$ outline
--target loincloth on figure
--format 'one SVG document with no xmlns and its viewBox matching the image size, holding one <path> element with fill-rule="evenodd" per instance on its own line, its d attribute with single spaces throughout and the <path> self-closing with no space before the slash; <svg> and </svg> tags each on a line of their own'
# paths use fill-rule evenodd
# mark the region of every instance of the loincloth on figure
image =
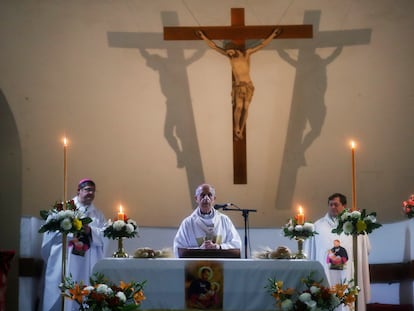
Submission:
<svg viewBox="0 0 414 311">
<path fill-rule="evenodd" d="M 233 103 L 236 98 L 242 99 L 245 101 L 250 102 L 253 96 L 254 91 L 254 87 L 252 83 L 253 82 L 239 82 L 238 84 L 234 83 L 233 84 L 232 89 L 232 93 Z"/>
</svg>

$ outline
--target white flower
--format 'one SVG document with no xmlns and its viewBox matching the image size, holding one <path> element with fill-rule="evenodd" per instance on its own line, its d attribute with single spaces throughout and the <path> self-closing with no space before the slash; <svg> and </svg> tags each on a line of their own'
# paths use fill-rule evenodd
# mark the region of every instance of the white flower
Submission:
<svg viewBox="0 0 414 311">
<path fill-rule="evenodd" d="M 119 231 L 120 231 L 124 228 L 125 224 L 126 223 L 122 220 L 118 220 L 114 222 L 113 225 L 114 230 Z"/>
<path fill-rule="evenodd" d="M 60 220 L 66 218 L 65 211 L 66 210 L 62 210 L 58 212 L 57 212 L 54 217 L 58 220 Z"/>
<path fill-rule="evenodd" d="M 314 225 L 313 223 L 305 222 L 303 226 L 303 229 L 306 231 L 313 232 L 314 230 Z"/>
<path fill-rule="evenodd" d="M 46 220 L 46 223 L 48 223 L 54 220 L 56 220 L 56 214 L 49 214 Z"/>
<path fill-rule="evenodd" d="M 51 213 L 50 214 L 51 218 L 54 220 L 59 220 L 59 213 L 53 213 L 55 212 Z"/>
<path fill-rule="evenodd" d="M 72 223 L 70 219 L 68 218 L 66 218 L 61 221 L 60 226 L 64 231 L 67 231 L 71 229 L 72 227 Z"/>
<path fill-rule="evenodd" d="M 376 217 L 373 215 L 369 215 L 365 217 L 364 221 L 370 221 L 372 223 L 376 223 Z"/>
<path fill-rule="evenodd" d="M 361 217 L 361 213 L 358 211 L 352 211 L 351 213 L 351 217 L 354 219 L 359 219 Z"/>
<path fill-rule="evenodd" d="M 310 292 L 313 294 L 315 294 L 319 292 L 320 292 L 320 288 L 316 286 L 311 286 L 310 288 Z"/>
<path fill-rule="evenodd" d="M 105 284 L 99 284 L 96 289 L 97 293 L 108 295 L 109 295 L 113 293 L 112 289 Z"/>
<path fill-rule="evenodd" d="M 137 224 L 136 221 L 132 220 L 133 219 L 129 219 L 128 218 L 127 223 L 130 224 L 135 228 L 137 228 Z"/>
<path fill-rule="evenodd" d="M 129 235 L 130 234 L 133 232 L 134 232 L 134 228 L 132 224 L 126 224 L 126 231 Z"/>
<path fill-rule="evenodd" d="M 293 302 L 289 299 L 284 300 L 281 304 L 281 310 L 284 311 L 289 311 L 293 310 Z"/>
<path fill-rule="evenodd" d="M 350 213 L 347 211 L 345 211 L 341 216 L 341 220 L 344 221 L 350 217 Z"/>
<path fill-rule="evenodd" d="M 101 294 L 106 294 L 106 293 L 108 286 L 105 284 L 99 284 L 97 287 L 96 291 Z"/>
<path fill-rule="evenodd" d="M 306 303 L 307 301 L 311 301 L 311 294 L 309 293 L 303 293 L 299 296 L 299 300 L 302 302 Z"/>
<path fill-rule="evenodd" d="M 301 225 L 296 225 L 295 228 L 295 230 L 300 232 L 303 231 L 303 226 Z"/>
<path fill-rule="evenodd" d="M 92 286 L 88 286 L 84 288 L 83 291 L 86 291 L 88 294 L 94 290 L 94 287 Z"/>
<path fill-rule="evenodd" d="M 124 293 L 120 291 L 116 293 L 116 297 L 117 297 L 119 298 L 121 302 L 125 302 L 126 301 L 126 297 Z"/>
<path fill-rule="evenodd" d="M 74 218 L 74 212 L 71 210 L 61 210 L 63 211 L 59 211 L 57 217 L 59 219 L 70 218 Z"/>
<path fill-rule="evenodd" d="M 312 300 L 308 300 L 310 301 L 306 301 L 305 303 L 310 309 L 311 310 L 315 310 L 317 306 L 317 305 L 316 301 Z"/>
<path fill-rule="evenodd" d="M 294 227 L 292 225 L 288 227 L 288 231 L 292 232 L 294 229 Z"/>
<path fill-rule="evenodd" d="M 352 222 L 350 221 L 346 221 L 343 225 L 343 230 L 345 234 L 350 234 L 354 231 L 354 227 Z"/>
</svg>

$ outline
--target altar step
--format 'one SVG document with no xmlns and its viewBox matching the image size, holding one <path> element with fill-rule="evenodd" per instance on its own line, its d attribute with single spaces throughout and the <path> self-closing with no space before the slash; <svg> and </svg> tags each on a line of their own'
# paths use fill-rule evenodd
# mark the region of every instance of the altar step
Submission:
<svg viewBox="0 0 414 311">
<path fill-rule="evenodd" d="M 366 310 L 369 311 L 413 311 L 414 309 L 412 305 L 408 304 L 401 305 L 389 304 L 385 304 L 374 303 L 370 304 L 367 304 L 367 306 Z"/>
</svg>

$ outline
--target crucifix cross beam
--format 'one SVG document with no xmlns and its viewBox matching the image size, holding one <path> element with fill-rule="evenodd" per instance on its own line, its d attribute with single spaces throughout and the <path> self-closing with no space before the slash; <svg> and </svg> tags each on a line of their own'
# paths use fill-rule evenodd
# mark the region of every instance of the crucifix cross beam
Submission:
<svg viewBox="0 0 414 311">
<path fill-rule="evenodd" d="M 202 26 L 196 27 L 182 26 L 184 27 L 176 26 L 164 27 L 164 40 L 201 40 L 196 34 L 196 30 L 202 30 L 211 40 L 222 40 L 231 38 L 233 40 L 262 39 L 269 35 L 275 28 L 280 28 L 282 31 L 278 37 L 279 39 L 308 38 L 312 38 L 312 25 L 286 25 L 282 26 L 276 25 L 273 26 L 269 25 L 251 25 L 247 26 L 241 25 L 232 25 L 230 26 Z M 232 17 L 233 15 L 233 9 L 232 10 Z"/>
<path fill-rule="evenodd" d="M 244 8 L 231 8 L 231 26 L 226 26 L 164 27 L 164 40 L 205 40 L 209 46 L 223 54 L 228 56 L 232 65 L 233 94 L 241 94 L 239 95 L 233 95 L 232 101 L 233 107 L 233 176 L 234 184 L 247 184 L 246 130 L 245 122 L 247 117 L 247 110 L 253 95 L 254 87 L 249 77 L 247 82 L 243 80 L 244 77 L 249 76 L 249 59 L 248 50 L 246 50 L 246 40 L 253 39 L 262 39 L 267 43 L 273 39 L 304 39 L 313 37 L 313 30 L 312 25 L 279 25 L 245 26 L 245 19 Z M 222 48 L 215 45 L 211 40 L 230 40 L 236 48 L 231 50 L 240 50 L 246 52 L 241 54 L 235 54 L 245 59 L 245 64 L 234 60 L 234 55 Z M 278 36 L 269 37 L 276 29 L 278 29 Z M 240 126 L 240 113 L 243 114 L 243 120 Z M 239 82 L 239 71 L 243 71 L 241 75 L 242 79 Z M 241 105 L 237 102 L 241 100 L 244 101 Z M 240 108 L 245 111 L 240 112 Z"/>
</svg>

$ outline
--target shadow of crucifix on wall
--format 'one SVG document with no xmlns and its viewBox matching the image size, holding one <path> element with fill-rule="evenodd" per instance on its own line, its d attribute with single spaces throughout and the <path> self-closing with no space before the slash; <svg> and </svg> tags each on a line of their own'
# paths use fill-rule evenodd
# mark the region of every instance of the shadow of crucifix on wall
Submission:
<svg viewBox="0 0 414 311">
<path fill-rule="evenodd" d="M 277 209 L 287 209 L 291 208 L 296 185 L 297 176 L 300 168 L 307 165 L 305 154 L 307 150 L 321 134 L 327 112 L 327 106 L 325 102 L 325 95 L 328 85 L 327 67 L 340 55 L 344 46 L 349 46 L 369 44 L 371 37 L 371 29 L 362 29 L 331 31 L 318 31 L 321 17 L 321 11 L 306 11 L 304 17 L 304 23 L 313 25 L 314 33 L 314 39 L 309 41 L 293 40 L 295 41 L 278 40 L 277 51 L 280 57 L 296 69 L 295 79 L 293 85 L 293 91 L 287 131 L 277 192 L 277 197 L 275 205 Z M 322 57 L 317 53 L 316 48 L 333 48 L 328 56 Z M 297 57 L 293 59 L 287 51 L 289 49 L 297 49 Z"/>
<path fill-rule="evenodd" d="M 145 58 L 147 66 L 158 73 L 160 84 L 160 90 L 165 97 L 166 111 L 164 126 L 164 137 L 170 147 L 175 153 L 177 161 L 177 168 L 182 168 L 186 170 L 187 177 L 188 191 L 190 197 L 190 201 L 193 201 L 193 189 L 205 180 L 201 158 L 199 143 L 196 133 L 196 129 L 192 104 L 189 87 L 189 82 L 187 69 L 190 64 L 200 58 L 207 49 L 205 46 L 198 45 L 191 42 L 169 43 L 164 41 L 162 33 L 130 32 L 107 32 L 109 46 L 113 47 L 138 49 L 141 55 Z M 177 12 L 161 12 L 162 24 L 178 24 Z M 193 51 L 192 55 L 187 58 L 184 54 L 185 49 Z M 151 52 L 157 50 L 162 51 L 162 55 L 156 52 Z"/>
</svg>

